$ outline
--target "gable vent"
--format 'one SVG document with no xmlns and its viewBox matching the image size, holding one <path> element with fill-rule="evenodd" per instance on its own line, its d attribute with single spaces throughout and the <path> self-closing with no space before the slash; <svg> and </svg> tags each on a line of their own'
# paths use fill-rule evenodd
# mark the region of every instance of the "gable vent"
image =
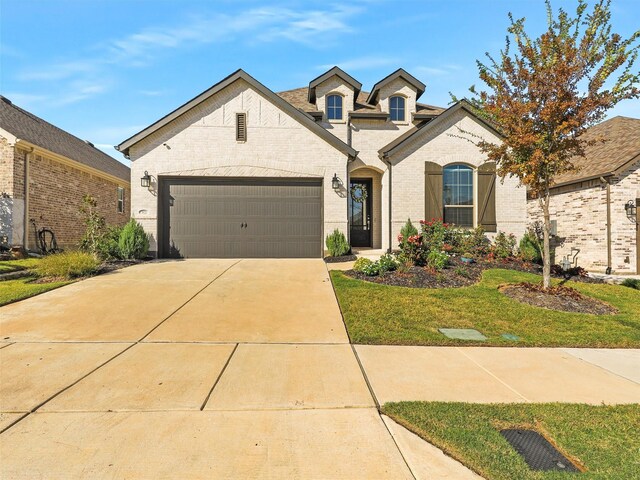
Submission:
<svg viewBox="0 0 640 480">
<path fill-rule="evenodd" d="M 236 141 L 242 142 L 246 142 L 247 138 L 247 128 L 246 113 L 236 113 Z"/>
</svg>

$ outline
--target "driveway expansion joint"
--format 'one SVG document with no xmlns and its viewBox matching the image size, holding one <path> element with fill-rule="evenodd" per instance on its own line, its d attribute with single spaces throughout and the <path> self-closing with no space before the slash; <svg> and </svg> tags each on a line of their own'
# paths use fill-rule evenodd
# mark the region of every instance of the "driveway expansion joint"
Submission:
<svg viewBox="0 0 640 480">
<path fill-rule="evenodd" d="M 238 344 L 236 343 L 231 353 L 227 359 L 224 365 L 216 379 L 213 384 L 199 410 L 203 411 L 207 404 L 215 388 L 218 384 L 222 376 L 226 370 L 228 366 L 238 347 Z"/>
</svg>

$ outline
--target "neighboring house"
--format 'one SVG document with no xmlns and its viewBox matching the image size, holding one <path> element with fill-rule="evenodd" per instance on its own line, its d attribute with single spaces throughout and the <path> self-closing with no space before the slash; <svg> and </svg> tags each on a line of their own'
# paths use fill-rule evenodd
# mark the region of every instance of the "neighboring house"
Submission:
<svg viewBox="0 0 640 480">
<path fill-rule="evenodd" d="M 132 160 L 132 214 L 152 237 L 152 248 L 161 257 L 320 257 L 324 250 L 324 238 L 336 228 L 345 233 L 354 248 L 391 249 L 397 247 L 397 235 L 408 218 L 417 224 L 420 219 L 440 218 L 467 227 L 483 226 L 488 232 L 503 231 L 521 236 L 526 227 L 526 193 L 515 178 L 496 182 L 494 164 L 487 161 L 470 139 L 472 135 L 499 142 L 499 134 L 475 115 L 464 101 L 445 110 L 418 102 L 426 86 L 401 68 L 383 79 L 367 94 L 358 81 L 336 66 L 310 82 L 308 87 L 276 94 L 243 71 L 237 71 L 115 148 Z"/>
<path fill-rule="evenodd" d="M 12 246 L 36 249 L 36 242 L 34 224 L 39 228 L 46 227 L 54 232 L 59 248 L 75 248 L 86 229 L 79 211 L 83 196 L 89 194 L 97 200 L 97 210 L 109 224 L 122 225 L 130 218 L 130 169 L 92 145 L 60 129 L 13 104 L 9 99 L 0 96 L 0 234 Z"/>
<path fill-rule="evenodd" d="M 639 239 L 640 235 L 640 217 L 638 213 L 640 204 L 640 119 L 624 117 L 615 117 L 590 128 L 582 138 L 599 140 L 596 144 L 586 148 L 585 157 L 575 157 L 571 160 L 577 171 L 562 174 L 556 180 L 551 192 L 550 217 L 557 222 L 557 234 L 553 239 L 556 263 L 560 263 L 565 256 L 571 254 L 572 248 L 581 250 L 577 255 L 577 264 L 595 272 L 607 272 L 629 274 L 640 273 Z M 530 221 L 542 220 L 541 210 L 537 200 L 529 198 L 528 205 Z"/>
</svg>

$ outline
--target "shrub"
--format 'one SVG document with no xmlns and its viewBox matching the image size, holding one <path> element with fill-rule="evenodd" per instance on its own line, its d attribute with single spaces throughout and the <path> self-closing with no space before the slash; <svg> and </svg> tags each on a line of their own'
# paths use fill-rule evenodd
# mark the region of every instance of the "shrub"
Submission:
<svg viewBox="0 0 640 480">
<path fill-rule="evenodd" d="M 147 255 L 149 247 L 149 237 L 144 231 L 142 227 L 135 219 L 131 219 L 123 228 L 118 243 L 120 254 L 124 259 L 142 259 Z"/>
<path fill-rule="evenodd" d="M 542 262 L 542 256 L 541 245 L 534 233 L 530 230 L 527 230 L 519 243 L 519 256 L 526 261 L 541 264 Z"/>
<path fill-rule="evenodd" d="M 404 250 L 406 248 L 406 244 L 409 238 L 418 234 L 419 233 L 416 227 L 412 223 L 409 218 L 402 228 L 398 237 L 398 241 L 400 242 L 400 248 Z"/>
<path fill-rule="evenodd" d="M 510 258 L 513 256 L 516 243 L 516 237 L 512 234 L 507 235 L 503 232 L 498 232 L 496 236 L 492 247 L 492 251 L 497 258 L 505 259 Z"/>
<path fill-rule="evenodd" d="M 103 260 L 110 260 L 122 258 L 119 247 L 119 240 L 123 227 L 117 226 L 108 226 L 101 237 L 99 239 L 95 246 L 97 256 Z"/>
<path fill-rule="evenodd" d="M 89 195 L 83 195 L 82 202 L 79 211 L 84 217 L 85 231 L 79 245 L 81 249 L 93 254 L 98 254 L 98 246 L 105 231 L 106 223 L 104 218 L 97 211 L 97 200 L 93 197 Z"/>
<path fill-rule="evenodd" d="M 362 273 L 363 273 L 368 276 L 376 276 L 382 273 L 381 271 L 379 262 L 373 262 L 373 261 L 369 263 L 362 267 Z"/>
<path fill-rule="evenodd" d="M 640 279 L 635 279 L 629 278 L 624 280 L 621 284 L 622 285 L 633 289 L 640 290 Z"/>
<path fill-rule="evenodd" d="M 100 264 L 99 260 L 93 255 L 82 251 L 68 251 L 43 257 L 34 270 L 37 275 L 41 277 L 52 277 L 69 279 L 91 275 L 97 271 Z"/>
<path fill-rule="evenodd" d="M 447 266 L 449 256 L 445 252 L 436 250 L 435 249 L 430 251 L 427 257 L 427 266 L 437 271 L 441 271 L 443 269 Z"/>
<path fill-rule="evenodd" d="M 344 234 L 337 229 L 335 229 L 332 234 L 328 235 L 325 242 L 330 256 L 335 257 L 342 256 L 348 254 L 351 250 L 350 246 L 345 237 Z"/>
<path fill-rule="evenodd" d="M 398 261 L 390 254 L 383 254 L 378 261 L 380 274 L 383 274 L 390 271 L 395 271 L 398 267 Z"/>
<path fill-rule="evenodd" d="M 476 257 L 482 257 L 486 255 L 490 252 L 491 246 L 490 240 L 486 237 L 484 229 L 480 226 L 474 229 L 465 230 L 461 236 L 459 249 L 459 253 L 468 253 Z"/>
<path fill-rule="evenodd" d="M 356 260 L 353 267 L 353 270 L 357 272 L 364 273 L 362 269 L 366 267 L 373 262 L 367 258 L 361 257 Z"/>
</svg>

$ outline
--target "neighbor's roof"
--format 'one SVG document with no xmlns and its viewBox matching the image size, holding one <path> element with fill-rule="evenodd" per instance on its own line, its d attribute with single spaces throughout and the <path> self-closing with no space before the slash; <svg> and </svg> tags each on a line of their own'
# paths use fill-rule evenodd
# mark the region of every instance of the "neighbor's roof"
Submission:
<svg viewBox="0 0 640 480">
<path fill-rule="evenodd" d="M 585 148 L 585 157 L 572 157 L 571 162 L 578 171 L 568 172 L 558 176 L 555 180 L 554 186 L 566 185 L 581 181 L 615 174 L 622 171 L 635 160 L 640 160 L 640 119 L 618 116 L 587 129 L 582 138 L 586 140 L 599 140 L 596 144 Z"/>
<path fill-rule="evenodd" d="M 19 139 L 46 150 L 123 180 L 130 183 L 130 168 L 83 140 L 55 126 L 15 105 L 7 98 L 0 96 L 0 127 Z"/>
<path fill-rule="evenodd" d="M 280 96 L 276 94 L 241 69 L 240 69 L 219 82 L 141 131 L 119 144 L 116 149 L 128 156 L 129 148 L 143 139 L 201 103 L 236 81 L 242 79 L 299 122 L 338 150 L 352 157 L 357 156 L 357 151 L 321 126 L 316 123 L 311 115 Z"/>
</svg>

